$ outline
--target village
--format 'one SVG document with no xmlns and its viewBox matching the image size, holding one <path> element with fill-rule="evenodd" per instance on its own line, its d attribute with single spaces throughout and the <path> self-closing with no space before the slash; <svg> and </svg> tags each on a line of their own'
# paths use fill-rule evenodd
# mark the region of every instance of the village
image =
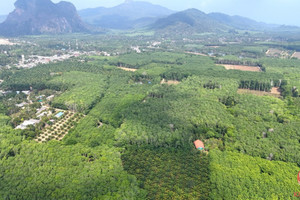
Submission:
<svg viewBox="0 0 300 200">
<path fill-rule="evenodd" d="M 26 60 L 24 55 L 22 55 L 22 58 L 16 66 L 18 68 L 32 68 L 37 66 L 41 64 L 46 64 L 60 62 L 73 58 L 77 58 L 84 55 L 87 56 L 94 56 L 96 55 L 101 56 L 105 56 L 110 57 L 111 55 L 110 53 L 103 51 L 80 52 L 81 51 L 71 51 L 65 54 L 49 56 L 44 56 L 32 55 L 27 58 Z"/>
</svg>

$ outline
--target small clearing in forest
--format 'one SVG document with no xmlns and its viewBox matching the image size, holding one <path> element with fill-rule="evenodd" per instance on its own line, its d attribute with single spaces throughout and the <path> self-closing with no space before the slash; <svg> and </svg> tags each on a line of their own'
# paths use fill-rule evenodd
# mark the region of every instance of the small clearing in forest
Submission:
<svg viewBox="0 0 300 200">
<path fill-rule="evenodd" d="M 271 49 L 273 48 L 269 49 L 266 53 L 267 56 L 275 57 L 288 58 L 290 56 L 288 52 L 287 51 L 283 51 L 278 49 Z"/>
<path fill-rule="evenodd" d="M 273 87 L 271 90 L 271 92 L 260 91 L 247 89 L 238 89 L 237 93 L 240 94 L 253 94 L 259 96 L 271 96 L 279 98 L 281 95 L 281 93 L 280 88 L 276 87 Z"/>
<path fill-rule="evenodd" d="M 234 65 L 220 64 L 216 64 L 219 66 L 223 66 L 228 70 L 235 70 L 246 71 L 257 72 L 261 72 L 261 68 L 257 66 L 253 66 L 239 65 Z"/>
<path fill-rule="evenodd" d="M 120 69 L 124 70 L 125 71 L 129 71 L 133 72 L 137 71 L 137 69 L 131 68 L 121 67 L 117 67 Z"/>
<path fill-rule="evenodd" d="M 185 52 L 185 53 L 194 55 L 207 56 L 209 55 L 207 55 L 202 53 L 192 52 Z"/>
<path fill-rule="evenodd" d="M 165 79 L 162 79 L 161 84 L 175 85 L 179 84 L 180 82 L 176 80 L 170 80 L 166 81 Z"/>
</svg>

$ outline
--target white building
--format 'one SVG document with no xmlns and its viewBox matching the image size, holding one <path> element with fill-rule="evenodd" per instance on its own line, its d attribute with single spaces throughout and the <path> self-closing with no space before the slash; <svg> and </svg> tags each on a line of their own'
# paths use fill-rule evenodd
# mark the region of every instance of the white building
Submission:
<svg viewBox="0 0 300 200">
<path fill-rule="evenodd" d="M 22 130 L 26 129 L 29 125 L 33 125 L 33 126 L 40 122 L 40 120 L 30 119 L 31 120 L 27 120 L 23 122 L 23 123 L 16 127 L 16 129 L 22 129 Z"/>
</svg>

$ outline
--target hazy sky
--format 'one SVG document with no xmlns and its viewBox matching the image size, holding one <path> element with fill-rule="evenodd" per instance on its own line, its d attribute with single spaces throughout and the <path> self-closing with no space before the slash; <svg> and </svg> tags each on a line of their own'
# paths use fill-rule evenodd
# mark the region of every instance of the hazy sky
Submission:
<svg viewBox="0 0 300 200">
<path fill-rule="evenodd" d="M 290 25 L 296 25 L 300 26 L 300 11 L 299 13 L 300 5 L 300 0 L 144 0 L 152 3 L 161 5 L 171 9 L 179 11 L 189 8 L 196 8 L 207 13 L 212 12 L 222 12 L 226 14 L 234 15 L 238 15 L 251 18 L 252 19 L 269 23 L 283 24 Z M 82 9 L 92 7 L 100 7 L 98 6 L 111 7 L 117 5 L 125 1 L 123 0 L 65 0 L 74 3 L 77 9 Z M 7 14 L 14 9 L 13 3 L 17 0 L 1 0 L 0 14 Z M 61 0 L 51 0 L 54 2 L 58 2 Z"/>
</svg>

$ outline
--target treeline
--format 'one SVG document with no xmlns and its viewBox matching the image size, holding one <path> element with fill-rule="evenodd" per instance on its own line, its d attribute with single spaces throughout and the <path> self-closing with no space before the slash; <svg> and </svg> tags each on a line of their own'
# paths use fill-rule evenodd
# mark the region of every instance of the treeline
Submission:
<svg viewBox="0 0 300 200">
<path fill-rule="evenodd" d="M 192 75 L 192 73 L 183 69 L 179 70 L 181 69 L 173 69 L 171 70 L 167 70 L 169 71 L 165 72 L 162 74 L 161 75 L 162 78 L 168 80 L 175 80 L 180 81 Z"/>
<path fill-rule="evenodd" d="M 281 82 L 279 81 L 273 81 L 263 82 L 260 80 L 241 80 L 239 86 L 239 88 L 243 89 L 247 89 L 254 90 L 270 92 L 271 88 L 274 87 L 278 87 L 279 85 L 277 84 Z"/>
<path fill-rule="evenodd" d="M 282 91 L 282 95 L 285 97 L 291 96 L 294 97 L 299 97 L 299 92 L 297 87 L 295 86 L 292 87 L 290 84 L 289 85 L 287 80 L 283 80 L 280 86 L 280 88 Z"/>
</svg>

